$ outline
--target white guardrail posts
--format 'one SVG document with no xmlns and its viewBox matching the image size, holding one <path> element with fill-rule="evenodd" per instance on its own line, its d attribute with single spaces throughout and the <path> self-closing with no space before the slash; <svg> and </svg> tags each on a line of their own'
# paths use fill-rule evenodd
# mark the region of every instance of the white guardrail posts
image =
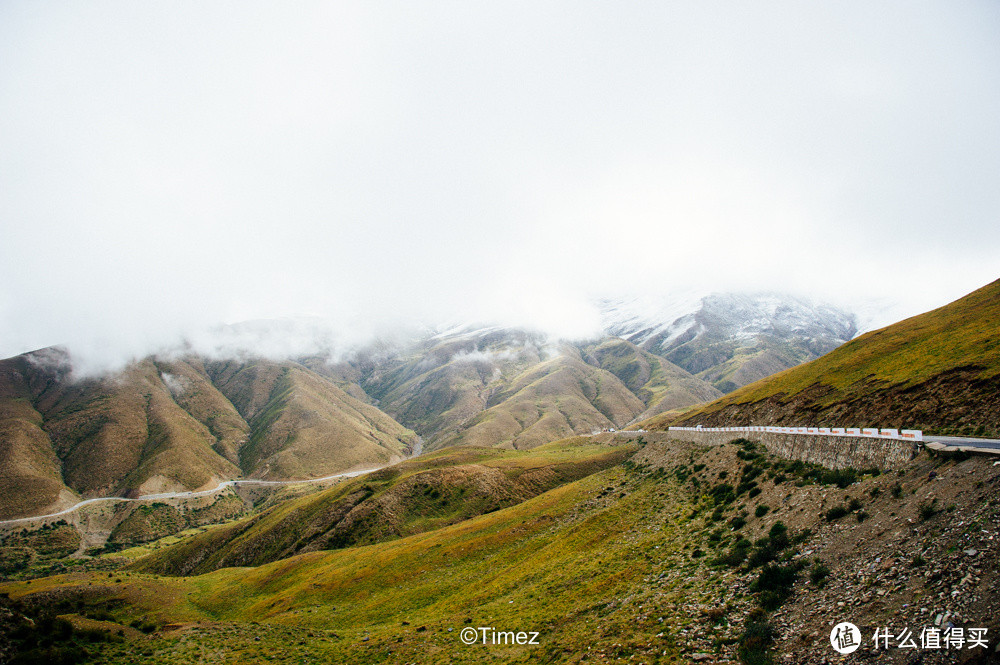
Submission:
<svg viewBox="0 0 1000 665">
<path fill-rule="evenodd" d="M 843 436 L 909 440 L 914 441 L 923 441 L 922 430 L 901 430 L 889 428 L 844 428 L 810 427 L 749 426 L 741 427 L 708 428 L 699 426 L 693 427 L 681 427 L 671 426 L 668 430 L 706 432 L 725 432 L 740 433 L 755 432 L 823 436 Z"/>
</svg>

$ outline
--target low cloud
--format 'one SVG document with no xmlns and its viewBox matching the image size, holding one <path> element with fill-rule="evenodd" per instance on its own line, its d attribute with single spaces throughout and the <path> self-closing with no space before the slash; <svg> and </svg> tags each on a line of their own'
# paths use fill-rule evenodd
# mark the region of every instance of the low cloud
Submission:
<svg viewBox="0 0 1000 665">
<path fill-rule="evenodd" d="M 190 348 L 214 357 L 245 353 L 280 356 L 338 354 L 379 337 L 436 328 L 446 321 L 496 323 L 540 330 L 554 338 L 590 338 L 602 329 L 595 299 L 725 291 L 789 291 L 851 308 L 909 315 L 948 302 L 1000 276 L 1000 192 L 994 182 L 1000 163 L 998 52 L 994 7 L 929 8 L 896 1 L 882 12 L 839 3 L 727 6 L 710 3 L 619 6 L 545 2 L 518 7 L 431 2 L 415 12 L 407 3 L 307 3 L 294 11 L 251 0 L 236 7 L 185 2 L 175 6 L 4 3 L 0 13 L 0 358 L 61 343 L 84 372 L 119 367 L 130 359 Z"/>
</svg>

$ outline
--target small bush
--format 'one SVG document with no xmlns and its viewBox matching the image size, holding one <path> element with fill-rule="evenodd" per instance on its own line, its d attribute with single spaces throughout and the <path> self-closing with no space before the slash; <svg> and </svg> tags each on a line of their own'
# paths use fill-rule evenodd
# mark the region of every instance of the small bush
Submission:
<svg viewBox="0 0 1000 665">
<path fill-rule="evenodd" d="M 735 531 L 742 529 L 746 524 L 746 520 L 745 516 L 741 515 L 737 515 L 730 520 L 730 528 Z"/>
<path fill-rule="evenodd" d="M 766 610 L 775 610 L 791 593 L 791 588 L 798 576 L 797 572 L 798 568 L 796 564 L 777 565 L 773 564 L 765 564 L 756 580 L 751 584 L 751 591 L 759 592 L 760 605 Z"/>
<path fill-rule="evenodd" d="M 757 496 L 761 493 L 761 489 L 759 487 L 755 486 L 750 489 L 748 493 L 748 498 L 753 498 Z"/>
<path fill-rule="evenodd" d="M 716 485 L 710 490 L 709 495 L 712 499 L 714 505 L 719 506 L 731 503 L 736 499 L 732 485 L 725 483 L 721 483 Z"/>
<path fill-rule="evenodd" d="M 713 561 L 713 564 L 721 566 L 736 567 L 743 563 L 746 559 L 748 553 L 753 546 L 753 543 L 747 539 L 742 538 L 737 540 L 726 554 L 720 556 Z"/>
<path fill-rule="evenodd" d="M 768 652 L 777 633 L 768 621 L 766 613 L 760 609 L 752 611 L 747 619 L 744 630 L 738 640 L 737 654 L 741 662 L 745 665 L 772 665 L 773 662 Z"/>
<path fill-rule="evenodd" d="M 914 567 L 919 567 L 923 566 L 927 563 L 923 556 L 919 553 L 913 557 L 911 565 Z"/>
<path fill-rule="evenodd" d="M 937 499 L 935 498 L 930 501 L 921 502 L 918 506 L 918 513 L 921 520 L 926 521 L 938 513 L 936 506 Z"/>
<path fill-rule="evenodd" d="M 855 498 L 851 498 L 848 504 L 848 511 L 854 512 L 859 510 L 864 506 L 859 500 Z"/>
<path fill-rule="evenodd" d="M 845 506 L 839 505 L 827 510 L 824 514 L 824 519 L 829 522 L 831 522 L 846 516 L 849 512 Z"/>
<path fill-rule="evenodd" d="M 870 515 L 864 510 L 859 510 L 855 515 L 858 523 L 864 522 Z"/>
<path fill-rule="evenodd" d="M 897 482 L 893 486 L 890 491 L 893 498 L 897 499 L 901 497 L 903 492 L 903 489 L 901 484 Z"/>
<path fill-rule="evenodd" d="M 820 560 L 816 560 L 810 569 L 809 574 L 810 581 L 814 584 L 820 587 L 824 586 L 827 582 L 827 578 L 830 573 L 830 569 Z"/>
<path fill-rule="evenodd" d="M 762 504 L 757 506 L 755 510 L 755 516 L 759 518 L 764 516 L 769 512 L 770 508 L 767 506 Z"/>
</svg>

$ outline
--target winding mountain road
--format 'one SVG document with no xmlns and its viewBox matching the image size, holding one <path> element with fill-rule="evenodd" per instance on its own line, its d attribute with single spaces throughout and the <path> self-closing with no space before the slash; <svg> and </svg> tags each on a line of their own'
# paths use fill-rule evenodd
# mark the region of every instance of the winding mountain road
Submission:
<svg viewBox="0 0 1000 665">
<path fill-rule="evenodd" d="M 0 520 L 0 526 L 31 522 L 38 520 L 42 520 L 69 514 L 84 506 L 101 502 L 132 502 L 165 499 L 181 499 L 212 495 L 230 487 L 241 485 L 284 485 L 308 483 L 317 483 L 340 478 L 351 478 L 378 470 L 385 467 L 383 466 L 330 475 L 319 478 L 294 480 L 272 481 L 253 479 L 240 479 L 225 481 L 210 490 L 160 493 L 144 495 L 135 498 L 115 497 L 100 497 L 83 500 L 71 507 L 55 513 L 8 520 Z"/>
</svg>

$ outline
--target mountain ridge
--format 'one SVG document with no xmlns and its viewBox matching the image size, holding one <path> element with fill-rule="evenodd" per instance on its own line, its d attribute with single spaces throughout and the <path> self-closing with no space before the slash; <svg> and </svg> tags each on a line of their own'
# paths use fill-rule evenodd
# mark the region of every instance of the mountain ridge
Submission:
<svg viewBox="0 0 1000 665">
<path fill-rule="evenodd" d="M 655 428 L 673 424 L 752 422 L 756 424 L 858 426 L 908 427 L 946 434 L 1000 434 L 1000 339 L 996 334 L 996 321 L 1000 320 L 1000 279 L 944 306 L 863 335 L 820 358 L 749 385 L 689 413 L 648 424 Z"/>
</svg>

